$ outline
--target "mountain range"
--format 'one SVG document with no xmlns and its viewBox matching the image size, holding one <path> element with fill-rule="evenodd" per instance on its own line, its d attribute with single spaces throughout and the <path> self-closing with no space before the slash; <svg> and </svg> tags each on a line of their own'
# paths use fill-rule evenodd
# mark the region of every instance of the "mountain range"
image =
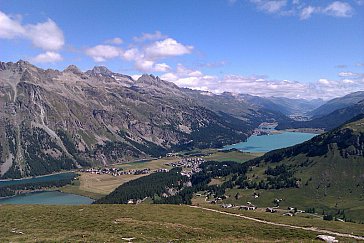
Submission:
<svg viewBox="0 0 364 243">
<path fill-rule="evenodd" d="M 136 80 L 129 76 L 113 72 L 102 66 L 83 72 L 73 65 L 68 66 L 65 70 L 41 69 L 25 61 L 0 63 L 0 148 L 0 178 L 16 178 L 46 174 L 56 171 L 65 170 L 93 165 L 101 165 L 162 156 L 167 153 L 185 149 L 218 147 L 245 140 L 261 122 L 279 122 L 279 129 L 302 127 L 322 127 L 331 129 L 364 111 L 364 102 L 355 103 L 364 92 L 355 94 L 331 101 L 323 105 L 321 99 L 309 101 L 276 97 L 260 97 L 243 94 L 224 93 L 214 94 L 210 92 L 183 88 L 154 76 L 145 74 Z M 346 107 L 307 122 L 300 122 L 292 120 L 287 116 L 295 114 L 307 114 L 311 112 L 323 110 L 325 106 L 341 108 L 345 102 Z"/>
<path fill-rule="evenodd" d="M 281 113 L 276 111 L 270 111 L 227 95 L 213 97 L 216 103 L 211 103 L 211 97 L 200 92 L 182 89 L 172 83 L 151 75 L 143 75 L 137 81 L 129 76 L 112 72 L 105 67 L 97 67 L 85 72 L 80 71 L 76 66 L 72 65 L 61 71 L 49 69 L 45 70 L 37 67 L 25 61 L 0 63 L 0 141 L 0 175 L 4 178 L 15 178 L 38 175 L 85 166 L 121 162 L 133 159 L 143 159 L 160 156 L 169 151 L 192 148 L 218 147 L 246 139 L 260 122 L 288 119 Z M 233 102 L 237 110 L 232 107 Z"/>
</svg>

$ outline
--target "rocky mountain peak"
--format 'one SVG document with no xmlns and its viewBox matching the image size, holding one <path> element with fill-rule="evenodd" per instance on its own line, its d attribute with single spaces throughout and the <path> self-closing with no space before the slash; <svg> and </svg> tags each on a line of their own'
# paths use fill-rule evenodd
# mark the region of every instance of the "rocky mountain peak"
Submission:
<svg viewBox="0 0 364 243">
<path fill-rule="evenodd" d="M 82 74 L 82 72 L 77 66 L 73 65 L 69 65 L 64 71 L 65 72 L 70 72 L 76 74 Z"/>
<path fill-rule="evenodd" d="M 98 74 L 109 76 L 113 74 L 114 73 L 107 68 L 108 67 L 102 66 L 95 66 L 91 71 L 91 73 L 95 75 Z"/>
</svg>

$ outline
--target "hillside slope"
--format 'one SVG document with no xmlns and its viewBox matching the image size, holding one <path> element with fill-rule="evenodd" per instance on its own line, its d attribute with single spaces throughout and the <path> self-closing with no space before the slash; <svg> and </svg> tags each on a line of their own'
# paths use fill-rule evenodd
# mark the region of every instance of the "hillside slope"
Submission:
<svg viewBox="0 0 364 243">
<path fill-rule="evenodd" d="M 327 115 L 336 110 L 348 107 L 356 104 L 363 100 L 364 100 L 364 91 L 359 91 L 347 95 L 342 97 L 340 97 L 330 100 L 324 104 L 310 112 L 308 113 L 314 118 L 316 118 L 321 117 Z"/>
<path fill-rule="evenodd" d="M 171 82 L 164 81 L 152 75 L 143 75 L 137 81 L 128 76 L 112 72 L 104 67 L 96 67 L 86 72 L 80 71 L 77 67 L 72 65 L 62 71 L 38 68 L 25 61 L 14 63 L 0 63 L 0 131 L 0 178 L 14 178 L 46 174 L 55 171 L 72 169 L 92 164 L 106 164 L 126 161 L 132 159 L 141 159 L 160 156 L 169 151 L 195 147 L 199 148 L 216 147 L 244 140 L 259 122 L 272 118 L 271 114 L 263 114 L 252 109 L 253 115 L 242 115 L 238 118 L 230 114 L 219 114 L 201 104 L 194 98 Z"/>
<path fill-rule="evenodd" d="M 278 125 L 277 129 L 300 128 L 317 128 L 324 129 L 327 131 L 337 127 L 355 117 L 359 115 L 364 113 L 364 99 L 356 104 L 343 108 L 335 110 L 329 114 L 318 117 L 308 121 L 283 121 Z"/>
<path fill-rule="evenodd" d="M 327 210 L 334 214 L 338 214 L 338 210 L 345 210 L 345 215 L 340 216 L 360 221 L 364 221 L 364 208 L 362 203 L 364 199 L 364 115 L 360 115 L 349 122 L 335 129 L 330 132 L 319 135 L 304 143 L 291 147 L 270 152 L 261 157 L 251 161 L 253 168 L 249 173 L 248 178 L 256 189 L 265 189 L 268 191 L 260 193 L 264 196 L 257 201 L 268 201 L 272 202 L 274 198 L 284 197 L 283 205 L 290 206 L 298 206 L 308 208 L 314 208 L 322 210 Z"/>
</svg>

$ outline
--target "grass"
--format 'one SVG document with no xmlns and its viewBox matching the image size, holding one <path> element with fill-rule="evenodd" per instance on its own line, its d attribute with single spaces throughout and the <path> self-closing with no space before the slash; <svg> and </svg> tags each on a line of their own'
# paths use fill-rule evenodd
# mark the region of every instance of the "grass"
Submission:
<svg viewBox="0 0 364 243">
<path fill-rule="evenodd" d="M 165 163 L 175 162 L 179 161 L 182 158 L 176 157 L 167 157 L 165 158 L 155 159 L 153 160 L 139 161 L 127 163 L 118 164 L 112 165 L 112 167 L 121 168 L 124 170 L 128 170 L 139 169 L 149 168 L 152 170 L 161 169 L 159 168 L 168 169 L 173 168 L 164 164 L 167 164 Z"/>
<path fill-rule="evenodd" d="M 69 193 L 85 196 L 95 199 L 98 199 L 110 193 L 114 190 L 119 186 L 126 182 L 139 178 L 147 174 L 139 175 L 128 175 L 114 176 L 106 174 L 94 174 L 82 172 L 79 172 L 80 176 L 79 175 L 78 180 L 74 181 L 71 185 L 67 185 L 59 189 L 64 192 Z M 168 169 L 173 168 L 164 164 L 171 162 L 177 161 L 180 159 L 177 157 L 172 157 L 170 158 L 164 158 L 153 160 L 141 161 L 119 164 L 111 165 L 110 167 L 122 168 L 124 171 L 131 170 L 135 170 L 139 169 L 150 168 L 152 171 L 160 168 L 164 168 Z"/>
<path fill-rule="evenodd" d="M 241 197 L 238 201 L 239 203 L 249 201 L 263 207 L 269 206 L 273 206 L 273 200 L 277 198 L 284 200 L 279 204 L 284 207 L 297 207 L 304 210 L 308 208 L 315 208 L 317 213 L 322 214 L 323 211 L 335 214 L 339 210 L 345 210 L 346 218 L 358 222 L 364 222 L 364 194 L 363 190 L 364 186 L 362 176 L 364 172 L 362 158 L 350 158 L 343 160 L 337 151 L 331 151 L 324 156 L 309 158 L 315 162 L 310 165 L 302 167 L 297 166 L 308 158 L 302 154 L 290 159 L 286 159 L 278 163 L 261 163 L 259 167 L 254 167 L 247 175 L 250 180 L 258 182 L 267 177 L 264 173 L 268 166 L 274 167 L 281 164 L 291 165 L 295 165 L 295 172 L 294 176 L 301 179 L 301 184 L 299 188 L 293 188 L 274 190 L 242 190 L 234 189 L 229 191 L 230 194 L 240 193 Z M 259 193 L 260 197 L 256 199 L 252 199 L 253 192 Z M 228 201 L 232 202 L 234 198 L 230 198 Z"/>
<path fill-rule="evenodd" d="M 223 152 L 217 151 L 216 150 L 210 155 L 203 158 L 206 160 L 211 160 L 224 162 L 225 161 L 234 161 L 239 163 L 243 163 L 247 161 L 263 155 L 265 153 L 251 153 L 236 151 Z"/>
<path fill-rule="evenodd" d="M 313 232 L 263 224 L 246 220 L 232 216 L 209 212 L 181 205 L 141 205 L 100 205 L 66 206 L 15 205 L 6 205 L 0 206 L 0 242 L 7 242 L 116 242 L 127 242 L 122 238 L 134 238 L 133 242 L 266 242 L 312 242 L 317 234 Z"/>
<path fill-rule="evenodd" d="M 119 186 L 126 182 L 139 178 L 146 175 L 130 175 L 114 176 L 106 174 L 96 174 L 86 173 L 82 172 L 78 178 L 78 180 L 74 181 L 72 185 L 67 185 L 61 188 L 60 190 L 67 193 L 71 193 L 89 197 L 95 199 L 97 199 L 110 193 L 114 190 Z"/>
<path fill-rule="evenodd" d="M 304 213 L 298 214 L 294 217 L 284 216 L 283 213 L 289 211 L 282 208 L 276 213 L 269 213 L 265 212 L 265 207 L 261 207 L 254 211 L 237 210 L 237 208 L 229 209 L 224 209 L 217 205 L 210 204 L 205 201 L 205 197 L 202 192 L 199 193 L 203 195 L 200 197 L 195 197 L 192 201 L 193 205 L 198 205 L 203 207 L 210 208 L 218 210 L 242 215 L 272 222 L 299 226 L 306 227 L 311 227 L 328 230 L 336 232 L 343 233 L 352 234 L 360 236 L 364 236 L 364 228 L 363 224 L 353 223 L 348 222 L 330 221 L 325 221 L 322 219 L 322 215 L 316 215 Z M 246 201 L 239 203 L 235 200 L 225 200 L 225 203 L 235 203 L 235 205 L 246 205 Z M 253 198 L 248 200 L 251 202 L 254 202 Z"/>
</svg>

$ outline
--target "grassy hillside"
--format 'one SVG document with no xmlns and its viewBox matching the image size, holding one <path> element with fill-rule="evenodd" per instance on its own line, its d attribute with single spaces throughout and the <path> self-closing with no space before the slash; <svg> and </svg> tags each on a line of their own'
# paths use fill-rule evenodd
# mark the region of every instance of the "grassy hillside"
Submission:
<svg viewBox="0 0 364 243">
<path fill-rule="evenodd" d="M 304 210 L 314 210 L 320 214 L 330 214 L 343 219 L 364 222 L 364 149 L 364 118 L 360 116 L 348 123 L 328 133 L 316 137 L 304 143 L 291 147 L 270 152 L 250 162 L 252 166 L 246 176 L 246 180 L 239 189 L 231 189 L 230 194 L 240 193 L 239 202 L 251 201 L 259 206 L 273 206 L 274 199 L 284 199 L 278 204 L 282 207 L 297 207 Z M 253 198 L 254 193 L 259 194 L 259 198 Z M 235 202 L 230 197 L 229 202 Z"/>
<path fill-rule="evenodd" d="M 263 224 L 235 217 L 183 206 L 169 205 L 99 205 L 77 206 L 28 206 L 0 206 L 0 242 L 7 242 L 56 242 L 126 242 L 125 238 L 134 238 L 133 242 L 256 242 L 311 242 L 316 237 L 317 233 L 296 229 L 290 229 L 278 226 Z"/>
</svg>

